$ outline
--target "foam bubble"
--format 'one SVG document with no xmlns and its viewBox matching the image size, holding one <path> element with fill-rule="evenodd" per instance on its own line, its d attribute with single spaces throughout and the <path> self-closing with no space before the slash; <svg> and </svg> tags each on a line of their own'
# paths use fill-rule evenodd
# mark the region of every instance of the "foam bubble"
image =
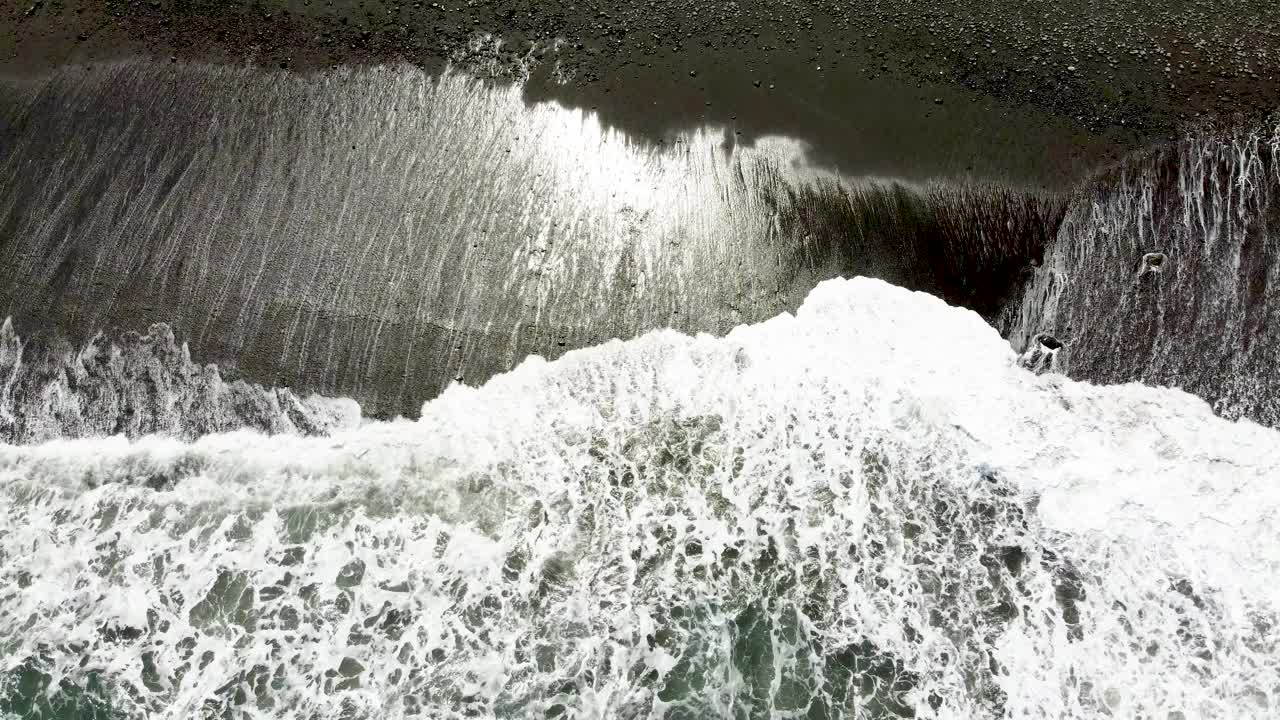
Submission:
<svg viewBox="0 0 1280 720">
<path fill-rule="evenodd" d="M 871 279 L 822 283 L 797 312 L 715 338 L 664 331 L 567 354 L 552 364 L 535 357 L 479 388 L 456 385 L 425 406 L 420 420 L 368 424 L 321 438 L 238 432 L 195 440 L 99 438 L 0 448 L 0 588 L 0 659 L 8 673 L 2 701 L 21 716 L 40 687 L 47 702 L 98 703 L 123 716 L 190 717 L 209 710 L 237 717 L 1095 717 L 1271 717 L 1280 696 L 1274 581 L 1280 571 L 1280 438 L 1273 429 L 1216 418 L 1204 402 L 1180 392 L 1139 386 L 1097 387 L 1022 369 L 1010 347 L 975 314 Z"/>
</svg>

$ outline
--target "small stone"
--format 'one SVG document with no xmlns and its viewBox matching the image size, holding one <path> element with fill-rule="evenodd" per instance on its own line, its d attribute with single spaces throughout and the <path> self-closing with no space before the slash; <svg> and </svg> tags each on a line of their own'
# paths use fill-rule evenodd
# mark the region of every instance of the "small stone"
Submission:
<svg viewBox="0 0 1280 720">
<path fill-rule="evenodd" d="M 1037 374 L 1042 374 L 1054 371 L 1057 364 L 1057 353 L 1063 348 L 1063 344 L 1055 338 L 1044 333 L 1036 335 L 1030 346 L 1021 355 L 1018 360 L 1018 364 L 1025 369 Z"/>
<path fill-rule="evenodd" d="M 1142 258 L 1140 267 L 1138 273 L 1139 278 L 1144 278 L 1150 276 L 1157 275 L 1161 273 L 1167 261 L 1167 257 L 1163 253 L 1157 252 L 1145 253 Z"/>
<path fill-rule="evenodd" d="M 1039 336 L 1038 340 L 1041 345 L 1051 351 L 1056 351 L 1063 347 L 1062 343 L 1051 335 L 1044 334 L 1044 335 Z"/>
</svg>

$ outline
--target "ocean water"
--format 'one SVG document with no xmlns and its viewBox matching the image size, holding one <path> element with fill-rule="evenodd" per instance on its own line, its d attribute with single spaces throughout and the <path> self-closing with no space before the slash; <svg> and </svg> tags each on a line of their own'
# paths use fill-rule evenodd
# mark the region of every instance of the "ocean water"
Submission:
<svg viewBox="0 0 1280 720">
<path fill-rule="evenodd" d="M 106 437 L 0 446 L 0 715 L 25 718 L 1152 718 L 1273 718 L 1280 712 L 1280 432 L 1248 421 L 1222 419 L 1195 395 L 1136 384 L 1101 387 L 1025 370 L 1010 345 L 976 314 L 875 279 L 821 282 L 797 310 L 714 337 L 663 330 L 570 352 L 551 363 L 535 356 L 477 388 L 456 383 L 425 405 L 416 421 L 366 422 L 319 438 L 238 432 L 208 434 L 190 442 L 160 436 Z"/>
</svg>

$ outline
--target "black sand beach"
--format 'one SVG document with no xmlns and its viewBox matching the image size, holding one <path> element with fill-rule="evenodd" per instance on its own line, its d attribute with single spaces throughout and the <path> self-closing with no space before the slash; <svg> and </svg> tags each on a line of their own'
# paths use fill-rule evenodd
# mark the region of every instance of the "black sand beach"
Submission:
<svg viewBox="0 0 1280 720">
<path fill-rule="evenodd" d="M 813 145 L 810 160 L 851 174 L 914 178 L 962 177 L 1000 180 L 1033 187 L 1063 188 L 1090 169 L 1174 134 L 1187 121 L 1201 115 L 1259 114 L 1280 107 L 1280 11 L 1264 0 L 1223 2 L 1038 0 L 977 7 L 957 0 L 836 2 L 612 3 L 590 2 L 353 2 L 349 0 L 84 2 L 35 1 L 10 4 L 0 18 L 0 70 L 27 76 L 68 62 L 89 63 L 124 57 L 217 61 L 316 71 L 340 65 L 406 62 L 434 71 L 450 60 L 506 77 L 528 57 L 542 58 L 527 89 L 528 100 L 551 99 L 599 112 L 604 122 L 640 137 L 661 138 L 673 131 L 708 124 L 730 127 L 744 143 L 767 133 L 802 138 Z"/>
</svg>

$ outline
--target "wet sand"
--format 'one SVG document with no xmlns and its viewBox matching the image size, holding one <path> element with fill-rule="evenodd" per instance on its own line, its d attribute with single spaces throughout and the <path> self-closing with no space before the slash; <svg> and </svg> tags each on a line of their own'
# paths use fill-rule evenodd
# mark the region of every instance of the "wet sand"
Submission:
<svg viewBox="0 0 1280 720">
<path fill-rule="evenodd" d="M 749 143 L 763 134 L 799 137 L 812 145 L 809 160 L 857 176 L 990 179 L 1025 187 L 1059 189 L 1130 150 L 1168 139 L 1183 123 L 1201 114 L 1255 114 L 1280 107 L 1280 10 L 1265 0 L 1198 2 L 1113 0 L 1020 2 L 982 13 L 957 0 L 855 3 L 811 2 L 692 3 L 498 2 L 463 8 L 460 3 L 267 0 L 253 3 L 158 0 L 135 3 L 45 2 L 14 4 L 0 14 L 0 72 L 18 76 L 42 73 L 55 66 L 142 55 L 177 60 L 208 60 L 314 70 L 349 64 L 408 62 L 434 71 L 452 60 L 478 72 L 512 79 L 534 65 L 526 93 L 529 101 L 549 99 L 598 112 L 606 124 L 655 141 L 684 129 L 708 124 L 729 127 L 733 140 Z"/>
</svg>

